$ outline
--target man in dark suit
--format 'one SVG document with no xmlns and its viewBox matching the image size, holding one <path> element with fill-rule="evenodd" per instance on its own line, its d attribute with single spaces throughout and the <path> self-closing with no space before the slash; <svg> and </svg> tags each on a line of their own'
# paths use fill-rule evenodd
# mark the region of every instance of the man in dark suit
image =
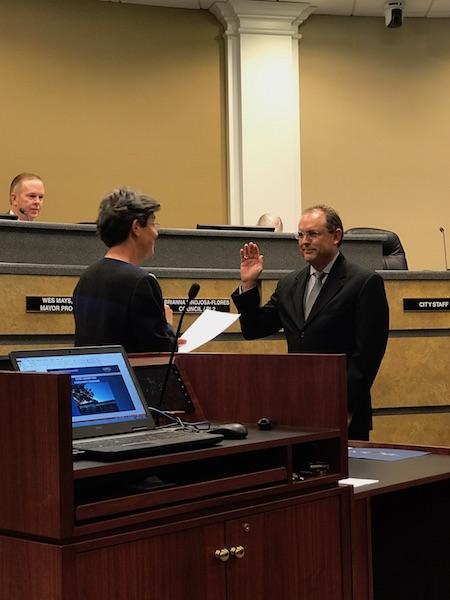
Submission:
<svg viewBox="0 0 450 600">
<path fill-rule="evenodd" d="M 241 315 L 240 321 L 243 334 L 246 339 L 254 339 L 271 335 L 283 328 L 287 341 L 289 353 L 342 353 L 347 355 L 349 439 L 369 439 L 369 431 L 372 425 L 370 389 L 377 373 L 385 351 L 388 336 L 389 312 L 382 278 L 377 274 L 347 261 L 339 251 L 343 235 L 343 227 L 340 217 L 333 208 L 323 205 L 318 205 L 306 210 L 300 220 L 298 230 L 299 249 L 308 265 L 304 269 L 291 273 L 279 281 L 276 289 L 268 303 L 261 308 L 257 281 L 263 269 L 263 257 L 260 253 L 257 245 L 251 242 L 243 246 L 240 251 L 241 263 L 240 267 L 241 287 L 233 293 L 232 297 Z"/>
<path fill-rule="evenodd" d="M 45 189 L 44 184 L 40 176 L 32 173 L 23 172 L 14 177 L 10 185 L 10 214 L 16 216 L 18 220 L 27 221 L 33 221 L 38 218 L 43 205 L 45 194 Z"/>
</svg>

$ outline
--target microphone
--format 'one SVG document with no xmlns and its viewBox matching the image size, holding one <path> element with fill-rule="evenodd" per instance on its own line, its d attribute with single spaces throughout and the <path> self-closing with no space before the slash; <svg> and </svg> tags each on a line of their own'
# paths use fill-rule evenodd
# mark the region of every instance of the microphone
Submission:
<svg viewBox="0 0 450 600">
<path fill-rule="evenodd" d="M 448 271 L 447 251 L 446 246 L 446 240 L 445 231 L 444 227 L 441 226 L 439 229 L 442 235 L 443 243 L 444 254 L 445 266 L 445 270 Z"/>
<path fill-rule="evenodd" d="M 197 283 L 193 283 L 190 288 L 188 294 L 187 300 L 184 306 L 181 314 L 175 336 L 174 344 L 170 356 L 168 363 L 164 381 L 162 386 L 159 404 L 159 407 L 162 407 L 171 370 L 172 370 L 172 365 L 177 347 L 177 342 L 180 335 L 181 327 L 184 317 L 189 306 L 191 302 L 195 299 L 198 294 L 201 286 Z"/>
</svg>

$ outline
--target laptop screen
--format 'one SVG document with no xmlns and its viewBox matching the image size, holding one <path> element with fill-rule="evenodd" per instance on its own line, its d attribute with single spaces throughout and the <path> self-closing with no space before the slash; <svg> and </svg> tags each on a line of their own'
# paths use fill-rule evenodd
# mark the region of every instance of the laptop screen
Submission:
<svg viewBox="0 0 450 600">
<path fill-rule="evenodd" d="M 154 427 L 154 422 L 146 408 L 143 397 L 123 349 L 119 347 L 101 347 L 97 348 L 78 348 L 14 352 L 10 354 L 13 365 L 21 372 L 67 373 L 71 375 L 72 385 L 72 423 L 74 437 L 83 437 L 130 431 L 140 427 Z"/>
<path fill-rule="evenodd" d="M 133 369 L 144 395 L 146 402 L 149 407 L 155 407 L 161 410 L 185 414 L 193 414 L 195 410 L 190 394 L 176 365 L 172 364 L 170 370 L 162 404 L 161 397 L 163 387 L 167 374 L 168 364 L 163 364 L 135 365 Z"/>
</svg>

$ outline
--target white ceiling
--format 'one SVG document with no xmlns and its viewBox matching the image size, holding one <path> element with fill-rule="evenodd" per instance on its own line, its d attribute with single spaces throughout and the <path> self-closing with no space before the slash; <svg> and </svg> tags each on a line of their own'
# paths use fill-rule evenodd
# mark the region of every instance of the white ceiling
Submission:
<svg viewBox="0 0 450 600">
<path fill-rule="evenodd" d="M 317 8 L 314 12 L 318 14 L 328 14 L 346 16 L 384 16 L 384 10 L 385 0 L 312 0 L 312 4 L 316 5 Z M 405 17 L 433 17 L 437 18 L 450 17 L 450 0 L 405 0 L 404 5 L 404 13 Z"/>
<path fill-rule="evenodd" d="M 316 7 L 312 13 L 317 14 L 363 17 L 370 16 L 384 17 L 384 7 L 386 0 L 311 0 L 310 2 L 303 0 L 288 0 L 291 2 L 304 3 Z M 450 0 L 404 0 L 404 17 L 412 17 L 450 18 Z M 169 7 L 197 9 L 208 9 L 217 0 L 103 0 L 106 1 Z M 264 0 L 267 1 L 279 1 L 277 0 Z"/>
</svg>

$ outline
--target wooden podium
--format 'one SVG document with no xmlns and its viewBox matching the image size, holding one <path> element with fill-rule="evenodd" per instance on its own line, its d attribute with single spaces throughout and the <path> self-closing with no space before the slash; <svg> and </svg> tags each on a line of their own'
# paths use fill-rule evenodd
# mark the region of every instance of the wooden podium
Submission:
<svg viewBox="0 0 450 600">
<path fill-rule="evenodd" d="M 213 448 L 116 462 L 72 461 L 71 440 L 71 388 L 69 375 L 28 374 L 0 372 L 0 438 L 3 442 L 0 457 L 0 600 L 225 600 L 268 599 L 351 600 L 349 489 L 336 483 L 347 474 L 345 356 L 317 355 L 235 355 L 193 354 L 177 356 L 176 361 L 207 418 L 216 421 L 238 421 L 248 424 L 249 434 L 245 440 L 227 440 Z M 309 477 L 305 470 L 309 461 L 328 462 L 329 473 Z M 261 416 L 270 417 L 275 426 L 269 431 L 261 431 L 254 425 Z M 156 477 L 171 484 L 164 488 L 143 488 L 143 484 Z M 135 366 L 155 359 L 151 354 L 133 358 Z"/>
</svg>

